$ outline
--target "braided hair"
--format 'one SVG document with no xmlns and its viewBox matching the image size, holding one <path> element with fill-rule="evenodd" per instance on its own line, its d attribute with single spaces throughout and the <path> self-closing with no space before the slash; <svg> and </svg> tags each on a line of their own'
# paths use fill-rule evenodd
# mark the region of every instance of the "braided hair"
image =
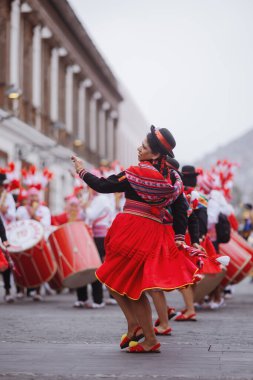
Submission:
<svg viewBox="0 0 253 380">
<path fill-rule="evenodd" d="M 171 169 L 168 164 L 167 159 L 166 160 L 167 156 L 166 155 L 162 155 L 157 159 L 151 161 L 152 165 L 162 174 L 164 178 L 168 178 L 170 170 Z"/>
</svg>

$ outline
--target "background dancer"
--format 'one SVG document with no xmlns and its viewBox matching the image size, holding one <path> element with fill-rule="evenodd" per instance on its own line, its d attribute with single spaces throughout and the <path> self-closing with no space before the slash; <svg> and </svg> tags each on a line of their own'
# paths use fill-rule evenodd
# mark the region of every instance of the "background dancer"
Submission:
<svg viewBox="0 0 253 380">
<path fill-rule="evenodd" d="M 184 193 L 188 203 L 188 233 L 186 237 L 186 243 L 206 253 L 203 241 L 207 232 L 207 201 L 205 205 L 199 193 L 195 190 L 197 183 L 197 176 L 199 175 L 194 166 L 188 165 L 182 167 L 182 176 L 184 187 Z M 194 286 L 181 290 L 182 295 L 185 303 L 185 307 L 177 317 L 176 315 L 175 321 L 181 322 L 188 321 L 196 321 L 196 313 L 194 305 Z M 219 264 L 212 263 L 207 260 L 203 260 L 201 269 L 198 273 L 203 275 L 208 270 L 210 265 L 215 273 L 220 272 Z M 214 247 L 213 250 L 215 252 Z"/>
<path fill-rule="evenodd" d="M 187 216 L 188 204 L 182 192 L 178 197 L 173 204 L 172 204 L 167 208 L 165 217 L 164 222 L 168 229 L 169 233 L 175 235 L 175 242 L 178 248 L 185 245 L 185 235 L 187 227 Z M 158 316 L 158 318 L 155 323 L 155 331 L 156 335 L 170 335 L 172 330 L 169 324 L 170 319 L 176 316 L 175 308 L 170 308 L 167 304 L 164 293 L 160 291 L 151 291 L 150 294 L 152 297 Z M 179 169 L 179 165 L 178 161 L 171 157 L 167 156 L 166 160 L 170 168 L 177 171 Z M 172 183 L 174 182 L 173 173 L 172 171 Z M 190 259 L 185 255 L 185 261 Z"/>
</svg>

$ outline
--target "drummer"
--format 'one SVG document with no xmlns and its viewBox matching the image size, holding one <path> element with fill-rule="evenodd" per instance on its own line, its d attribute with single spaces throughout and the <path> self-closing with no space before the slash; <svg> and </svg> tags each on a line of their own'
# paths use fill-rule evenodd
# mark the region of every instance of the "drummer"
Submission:
<svg viewBox="0 0 253 380">
<path fill-rule="evenodd" d="M 5 227 L 10 223 L 14 221 L 15 221 L 16 215 L 16 211 L 15 202 L 12 195 L 7 191 L 6 187 L 7 181 L 7 177 L 5 173 L 0 173 L 0 216 L 2 220 L 4 227 Z M 11 284 L 10 280 L 11 276 L 11 269 L 9 268 L 2 273 L 3 277 L 5 291 L 5 295 L 4 298 L 5 302 L 10 303 L 14 302 L 14 298 L 11 294 L 10 290 L 11 288 Z"/>
<path fill-rule="evenodd" d="M 51 216 L 49 208 L 42 204 L 40 197 L 40 192 L 34 186 L 28 190 L 27 195 L 27 204 L 23 206 L 18 207 L 17 212 L 17 220 L 27 220 L 31 219 L 35 220 L 40 223 L 45 227 L 49 227 L 51 224 Z M 34 289 L 36 293 L 33 297 L 33 301 L 42 301 L 41 290 L 41 286 Z"/>
<path fill-rule="evenodd" d="M 110 226 L 112 222 L 112 219 L 114 214 L 110 200 L 106 194 L 100 194 L 89 187 L 89 196 L 88 200 L 86 204 L 82 204 L 85 222 L 91 227 L 95 243 L 99 253 L 101 260 L 103 261 L 105 255 L 104 244 L 105 237 Z M 103 292 L 102 283 L 97 280 L 91 284 L 92 288 L 92 292 L 93 302 L 89 302 L 87 292 L 87 286 L 84 286 L 77 289 L 77 300 L 74 305 L 74 307 L 79 308 L 85 307 L 97 309 L 102 308 L 106 305 L 103 299 Z M 110 296 L 106 303 L 112 305 L 117 304 L 113 297 Z"/>
<path fill-rule="evenodd" d="M 49 208 L 42 204 L 41 200 L 40 199 L 40 192 L 34 187 L 33 187 L 28 190 L 27 195 L 27 204 L 23 206 L 18 207 L 17 212 L 17 220 L 27 220 L 31 219 L 35 220 L 39 222 L 45 227 L 46 227 L 50 226 L 51 222 L 51 216 Z"/>
<path fill-rule="evenodd" d="M 51 216 L 51 221 L 52 225 L 58 226 L 70 222 L 83 220 L 83 216 L 79 201 L 77 197 L 73 195 L 72 195 L 65 198 L 66 203 L 65 210 L 63 213 L 56 215 Z"/>
</svg>

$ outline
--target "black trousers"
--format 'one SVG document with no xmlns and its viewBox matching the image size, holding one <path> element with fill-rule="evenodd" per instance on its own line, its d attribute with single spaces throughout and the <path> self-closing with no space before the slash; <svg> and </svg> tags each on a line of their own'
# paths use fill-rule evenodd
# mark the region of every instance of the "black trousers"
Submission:
<svg viewBox="0 0 253 380">
<path fill-rule="evenodd" d="M 8 269 L 3 272 L 2 271 L 4 286 L 5 290 L 8 291 L 11 289 L 11 285 L 10 281 L 11 275 L 11 269 L 8 268 Z"/>
<path fill-rule="evenodd" d="M 102 283 L 101 283 L 97 280 L 91 284 L 92 288 L 92 297 L 94 302 L 100 305 L 103 301 L 103 292 Z M 103 261 L 105 255 L 104 242 L 105 238 L 104 237 L 100 237 L 98 238 L 94 238 L 95 243 L 99 253 L 101 260 Z M 80 301 L 84 302 L 88 300 L 87 286 L 84 286 L 77 289 L 77 295 L 78 301 Z"/>
<path fill-rule="evenodd" d="M 213 244 L 218 254 L 219 252 L 219 244 L 217 240 L 216 241 L 212 241 Z"/>
</svg>

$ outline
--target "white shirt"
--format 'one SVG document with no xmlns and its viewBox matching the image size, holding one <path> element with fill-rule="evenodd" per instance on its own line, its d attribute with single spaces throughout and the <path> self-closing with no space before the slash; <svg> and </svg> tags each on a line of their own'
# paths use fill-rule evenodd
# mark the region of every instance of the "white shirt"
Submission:
<svg viewBox="0 0 253 380">
<path fill-rule="evenodd" d="M 7 193 L 5 198 L 4 205 L 4 206 L 8 206 L 7 212 L 4 214 L 3 215 L 0 211 L 0 215 L 5 226 L 10 223 L 16 220 L 16 207 L 15 202 L 13 196 L 9 193 Z"/>
<path fill-rule="evenodd" d="M 97 194 L 93 199 L 90 204 L 85 211 L 86 222 L 92 227 L 93 231 L 95 237 L 103 236 L 104 237 L 106 233 L 112 222 L 113 213 L 112 206 L 109 198 L 104 194 Z"/>
<path fill-rule="evenodd" d="M 45 206 L 41 205 L 40 205 L 36 211 L 35 214 L 35 216 L 40 218 L 40 223 L 45 227 L 50 226 L 51 224 L 51 216 L 49 208 Z M 31 219 L 31 217 L 26 206 L 21 206 L 17 209 L 17 213 L 16 216 L 18 220 L 27 220 Z"/>
<path fill-rule="evenodd" d="M 228 216 L 232 214 L 233 212 L 233 208 L 226 200 L 224 196 L 221 191 L 216 190 L 212 190 L 210 194 L 210 197 L 208 201 L 207 213 L 208 215 L 208 229 L 212 228 L 218 221 L 219 213 L 222 213 Z"/>
</svg>

